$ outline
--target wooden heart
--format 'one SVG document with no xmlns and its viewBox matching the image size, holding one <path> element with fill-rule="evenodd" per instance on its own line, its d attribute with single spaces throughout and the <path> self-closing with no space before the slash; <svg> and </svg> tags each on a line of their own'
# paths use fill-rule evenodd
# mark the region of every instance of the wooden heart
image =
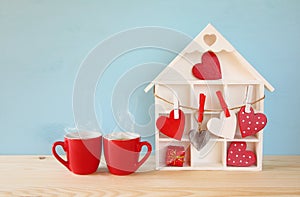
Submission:
<svg viewBox="0 0 300 197">
<path fill-rule="evenodd" d="M 247 167 L 252 165 L 256 163 L 256 156 L 253 151 L 248 151 L 246 150 L 247 146 L 246 142 L 232 142 L 229 147 L 227 153 L 227 164 L 228 166 Z"/>
<path fill-rule="evenodd" d="M 192 72 L 195 77 L 201 80 L 214 80 L 221 79 L 222 77 L 220 65 L 218 58 L 215 53 L 211 51 L 206 51 L 208 52 L 203 53 L 202 58 L 202 62 L 200 63 L 195 64 L 192 69 Z"/>
<path fill-rule="evenodd" d="M 261 113 L 254 113 L 254 111 L 252 107 L 250 107 L 250 113 L 246 113 L 245 111 L 245 107 L 242 107 L 239 112 L 238 115 L 238 119 L 240 131 L 243 138 L 249 136 L 253 135 L 260 131 L 266 126 L 267 122 L 267 118 L 266 118 L 265 114 Z"/>
<path fill-rule="evenodd" d="M 230 117 L 225 117 L 225 115 L 223 112 L 220 114 L 220 118 L 212 118 L 208 121 L 207 126 L 208 130 L 213 134 L 224 138 L 233 139 L 235 134 L 236 128 L 236 116 L 234 112 L 230 110 Z"/>
<path fill-rule="evenodd" d="M 205 43 L 209 46 L 211 46 L 215 43 L 216 39 L 217 38 L 215 34 L 208 34 L 204 35 L 203 39 Z"/>
<path fill-rule="evenodd" d="M 170 113 L 169 117 L 164 116 L 160 116 L 157 120 L 156 122 L 156 126 L 160 132 L 164 134 L 169 137 L 173 138 L 177 140 L 181 140 L 183 134 L 185 123 L 185 117 L 184 113 L 180 110 L 179 111 L 179 119 L 174 119 L 174 111 L 173 109 Z"/>
<path fill-rule="evenodd" d="M 188 135 L 189 137 L 189 139 L 191 143 L 194 147 L 196 150 L 200 151 L 209 141 L 211 136 L 210 135 L 209 131 L 200 131 L 200 132 L 196 130 L 191 130 Z"/>
</svg>

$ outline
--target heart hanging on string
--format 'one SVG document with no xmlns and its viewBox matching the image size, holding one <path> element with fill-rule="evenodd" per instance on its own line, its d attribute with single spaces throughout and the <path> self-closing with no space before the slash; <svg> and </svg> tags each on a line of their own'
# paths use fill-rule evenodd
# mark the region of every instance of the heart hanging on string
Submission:
<svg viewBox="0 0 300 197">
<path fill-rule="evenodd" d="M 194 148 L 198 151 L 199 151 L 207 146 L 208 146 L 209 143 L 211 138 L 212 138 L 212 134 L 209 131 L 205 130 L 199 130 L 201 131 L 194 130 L 190 130 L 189 135 L 188 133 L 189 139 Z M 213 146 L 213 144 L 209 144 L 212 146 Z"/>
<path fill-rule="evenodd" d="M 171 111 L 169 117 L 164 116 L 160 116 L 157 120 L 156 122 L 156 126 L 160 132 L 169 137 L 173 138 L 177 140 L 181 140 L 183 134 L 185 123 L 185 116 L 183 112 L 179 109 L 178 108 L 179 114 L 179 118 L 177 119 L 174 118 L 174 110 Z"/>
<path fill-rule="evenodd" d="M 208 121 L 207 126 L 208 130 L 213 134 L 217 136 L 229 139 L 233 139 L 235 134 L 236 128 L 236 116 L 234 112 L 230 110 L 230 116 L 226 118 L 224 113 L 221 113 L 219 118 L 212 118 Z"/>
<path fill-rule="evenodd" d="M 254 135 L 260 131 L 266 126 L 267 122 L 267 117 L 262 113 L 254 113 L 254 111 L 252 107 L 250 107 L 250 111 L 249 113 L 245 112 L 245 106 L 241 108 L 238 114 L 238 121 L 241 134 L 241 135 L 243 138 L 249 136 Z"/>
<path fill-rule="evenodd" d="M 224 138 L 233 139 L 236 131 L 236 116 L 234 111 L 233 110 L 229 110 L 227 105 L 222 95 L 222 93 L 221 91 L 217 91 L 216 93 L 219 100 L 221 106 L 223 110 L 223 112 L 221 113 L 219 118 L 212 118 L 208 121 L 207 126 L 210 132 L 217 136 L 219 136 Z"/>
<path fill-rule="evenodd" d="M 204 113 L 204 107 L 206 98 L 205 94 L 201 93 L 199 96 L 199 104 L 198 119 L 194 117 L 197 120 L 198 124 L 198 129 L 193 129 L 188 133 L 189 139 L 191 143 L 197 151 L 199 151 L 207 145 L 210 140 L 211 136 L 211 134 L 207 131 L 202 129 L 201 127 L 203 119 Z"/>
<path fill-rule="evenodd" d="M 201 80 L 214 80 L 221 79 L 222 77 L 220 63 L 215 53 L 211 51 L 206 51 L 208 52 L 203 53 L 202 58 L 201 57 L 202 61 L 203 62 L 195 64 L 192 69 L 192 72 L 195 77 Z"/>
</svg>

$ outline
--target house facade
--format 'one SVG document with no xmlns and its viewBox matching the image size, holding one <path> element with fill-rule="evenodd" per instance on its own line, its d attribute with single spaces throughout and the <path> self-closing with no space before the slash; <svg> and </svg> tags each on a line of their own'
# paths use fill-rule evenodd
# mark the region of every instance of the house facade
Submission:
<svg viewBox="0 0 300 197">
<path fill-rule="evenodd" d="M 210 23 L 147 87 L 146 92 L 154 87 L 156 128 L 155 137 L 156 153 L 156 169 L 161 170 L 250 170 L 257 171 L 262 169 L 263 149 L 263 126 L 259 128 L 255 125 L 267 124 L 266 119 L 263 123 L 260 118 L 264 118 L 264 90 L 274 91 L 272 85 L 261 76 L 247 60 L 242 57 L 238 52 Z M 167 161 L 170 157 L 169 150 L 175 147 L 184 148 L 184 155 L 178 155 L 173 155 L 173 161 L 177 159 L 183 165 L 170 165 Z M 191 131 L 202 132 L 203 136 L 209 136 L 209 138 L 201 148 L 195 146 L 194 141 L 203 140 L 200 135 L 199 139 L 194 139 L 195 135 L 191 135 Z M 199 125 L 200 94 L 205 95 L 205 100 L 203 116 Z M 231 119 L 236 120 L 230 123 L 231 127 L 226 127 L 229 117 L 225 116 L 225 108 L 230 111 Z M 181 123 L 176 130 L 175 126 L 180 119 Z M 221 134 L 221 132 L 228 132 L 232 135 Z M 220 94 L 223 98 L 223 104 L 220 99 Z M 177 132 L 181 134 L 174 137 Z M 163 122 L 161 117 L 166 118 Z M 245 106 L 248 111 L 245 113 Z M 227 129 L 231 131 L 221 131 Z M 248 112 L 250 116 L 248 121 Z M 217 131 L 213 131 L 216 127 Z"/>
</svg>

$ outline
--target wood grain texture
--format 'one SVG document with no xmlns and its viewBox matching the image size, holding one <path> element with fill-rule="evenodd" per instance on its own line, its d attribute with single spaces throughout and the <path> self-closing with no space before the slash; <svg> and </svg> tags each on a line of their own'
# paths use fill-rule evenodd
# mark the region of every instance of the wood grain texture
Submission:
<svg viewBox="0 0 300 197">
<path fill-rule="evenodd" d="M 152 165 L 148 163 L 140 170 L 145 172 L 141 172 L 126 176 L 117 176 L 109 174 L 102 162 L 98 172 L 91 175 L 76 175 L 71 173 L 51 156 L 0 156 L 0 196 L 105 196 L 192 196 L 300 196 L 300 156 L 265 156 L 263 162 L 263 171 L 259 172 L 237 171 L 152 171 Z"/>
</svg>

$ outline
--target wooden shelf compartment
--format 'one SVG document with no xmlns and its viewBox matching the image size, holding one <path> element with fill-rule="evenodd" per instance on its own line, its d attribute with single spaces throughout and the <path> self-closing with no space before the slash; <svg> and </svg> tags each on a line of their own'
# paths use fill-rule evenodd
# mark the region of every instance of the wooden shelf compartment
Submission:
<svg viewBox="0 0 300 197">
<path fill-rule="evenodd" d="M 216 91 L 221 91 L 224 96 L 224 85 L 219 85 L 221 84 L 215 85 L 211 85 L 211 84 L 209 85 L 193 85 L 192 89 L 191 90 L 191 104 L 197 108 L 199 105 L 199 94 L 202 93 L 206 95 L 205 108 L 206 109 L 221 110 L 221 107 L 219 103 L 218 99 L 216 95 Z"/>
<path fill-rule="evenodd" d="M 196 111 L 191 109 L 181 108 L 185 114 L 185 125 L 183 137 L 180 141 L 166 136 L 157 130 L 156 139 L 156 145 L 160 150 L 156 152 L 159 155 L 157 161 L 157 169 L 162 170 L 227 170 L 254 171 L 261 170 L 262 166 L 262 143 L 263 131 L 261 131 L 255 135 L 242 138 L 240 132 L 239 127 L 237 122 L 236 133 L 234 139 L 225 139 L 220 137 L 214 136 L 211 138 L 210 143 L 214 143 L 216 146 L 205 155 L 205 149 L 197 151 L 190 142 L 188 134 L 191 129 L 196 130 L 198 129 L 197 116 Z M 203 82 L 191 84 L 168 84 L 167 86 L 172 88 L 177 94 L 181 96 L 180 101 L 181 105 L 189 106 L 197 109 L 199 105 L 199 94 L 202 93 L 206 94 L 205 110 L 215 110 L 213 111 L 205 111 L 203 123 L 201 129 L 207 130 L 207 122 L 212 118 L 218 118 L 222 110 L 220 104 L 216 95 L 216 91 L 221 91 L 229 108 L 238 106 L 242 106 L 245 102 L 248 85 L 253 85 L 253 91 L 252 100 L 257 100 L 263 97 L 264 93 L 264 85 L 259 81 L 253 80 L 255 81 L 239 82 L 218 80 L 214 80 L 207 83 Z M 235 167 L 227 166 L 226 160 L 227 158 L 227 150 L 229 143 L 236 141 L 242 141 L 246 142 L 249 149 L 255 153 L 257 157 L 257 164 L 249 167 Z M 188 159 L 183 167 L 171 167 L 165 166 L 165 150 L 166 144 L 171 144 L 188 147 Z M 173 110 L 173 106 L 156 98 L 155 103 L 159 103 L 162 105 L 156 108 L 156 118 L 162 115 L 169 116 L 170 111 Z M 260 101 L 252 106 L 255 112 L 263 112 L 263 101 Z M 158 86 L 161 93 L 169 96 L 168 100 L 173 101 L 170 91 L 162 88 L 162 86 Z M 235 109 L 236 116 L 239 110 L 240 109 Z"/>
<path fill-rule="evenodd" d="M 228 170 L 261 170 L 260 159 L 260 151 L 261 147 L 260 142 L 251 142 L 243 140 L 229 140 L 231 141 L 227 141 L 226 146 L 227 146 L 225 154 L 226 154 L 226 157 L 225 157 L 227 160 L 228 149 L 231 143 L 237 141 L 242 142 L 246 142 L 247 148 L 246 146 L 246 151 L 251 151 L 255 154 L 256 158 L 256 163 L 254 165 L 246 167 L 242 167 L 228 166 L 226 163 L 226 167 L 229 168 Z"/>
<path fill-rule="evenodd" d="M 201 168 L 205 168 L 209 167 L 212 168 L 213 166 L 219 168 L 222 166 L 223 166 L 223 162 L 224 158 L 222 154 L 223 154 L 224 142 L 220 141 L 210 141 L 206 146 L 199 151 L 192 146 L 191 147 L 191 165 L 193 168 L 197 167 Z"/>
<path fill-rule="evenodd" d="M 155 90 L 155 94 L 156 94 L 162 98 L 172 103 L 174 102 L 174 98 L 173 98 L 175 95 L 178 99 L 180 104 L 183 105 L 191 106 L 190 99 L 190 87 L 186 85 L 178 84 L 167 84 L 165 85 L 156 85 Z M 166 102 L 160 99 L 156 98 L 155 100 L 155 104 L 157 112 L 165 112 L 170 113 L 171 110 L 173 110 L 173 105 Z M 186 110 L 182 108 L 181 108 L 181 110 Z M 186 112 L 188 111 L 183 111 Z"/>
<path fill-rule="evenodd" d="M 191 157 L 191 149 L 190 144 L 189 142 L 171 141 L 161 141 L 163 142 L 159 142 L 159 147 L 156 148 L 158 149 L 157 152 L 158 152 L 156 155 L 158 161 L 158 165 L 155 167 L 158 169 L 164 169 L 171 168 L 174 170 L 178 168 L 182 168 L 181 169 L 189 167 L 190 169 L 191 163 L 190 161 Z M 169 166 L 166 165 L 166 157 L 167 147 L 170 146 L 183 146 L 185 151 L 184 163 L 183 167 Z"/>
</svg>

